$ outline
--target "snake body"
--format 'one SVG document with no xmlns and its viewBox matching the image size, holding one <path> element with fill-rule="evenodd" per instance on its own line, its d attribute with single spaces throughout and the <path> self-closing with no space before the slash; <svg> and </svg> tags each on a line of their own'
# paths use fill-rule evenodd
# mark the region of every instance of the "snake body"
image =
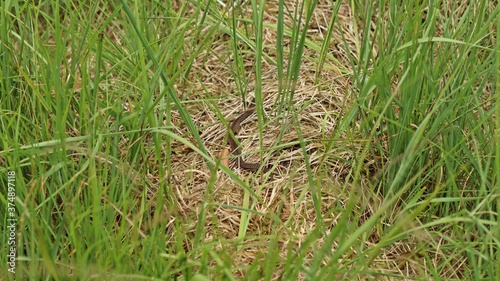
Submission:
<svg viewBox="0 0 500 281">
<path fill-rule="evenodd" d="M 258 171 L 261 166 L 260 162 L 255 163 L 251 163 L 247 162 L 243 159 L 241 155 L 242 153 L 241 149 L 238 145 L 236 137 L 241 127 L 241 123 L 251 115 L 254 111 L 254 109 L 250 109 L 243 112 L 231 123 L 230 128 L 233 133 L 233 135 L 229 135 L 228 140 L 232 153 L 235 157 L 235 162 L 238 167 L 246 170 L 255 172 Z M 266 172 L 270 169 L 268 167 L 264 167 L 262 172 Z"/>
</svg>

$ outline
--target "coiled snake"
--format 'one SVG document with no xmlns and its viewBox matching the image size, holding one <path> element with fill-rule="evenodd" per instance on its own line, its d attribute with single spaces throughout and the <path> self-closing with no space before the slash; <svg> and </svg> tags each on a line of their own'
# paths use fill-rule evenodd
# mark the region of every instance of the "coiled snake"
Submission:
<svg viewBox="0 0 500 281">
<path fill-rule="evenodd" d="M 230 128 L 234 135 L 229 134 L 228 141 L 230 146 L 231 152 L 235 157 L 235 162 L 238 167 L 246 170 L 255 172 L 259 170 L 262 165 L 263 164 L 259 162 L 255 163 L 251 163 L 244 161 L 241 155 L 242 151 L 238 145 L 236 137 L 241 127 L 241 123 L 251 115 L 256 109 L 250 109 L 243 112 L 231 123 Z M 270 170 L 270 167 L 264 166 L 262 170 L 265 173 Z"/>
</svg>

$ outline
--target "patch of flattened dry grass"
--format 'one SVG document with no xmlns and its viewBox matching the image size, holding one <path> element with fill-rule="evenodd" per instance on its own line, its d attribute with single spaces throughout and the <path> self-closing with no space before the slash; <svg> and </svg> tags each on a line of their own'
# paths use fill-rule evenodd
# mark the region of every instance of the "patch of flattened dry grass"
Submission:
<svg viewBox="0 0 500 281">
<path fill-rule="evenodd" d="M 259 138 L 257 117 L 255 113 L 243 123 L 238 135 L 246 161 L 251 162 L 264 161 L 273 168 L 269 174 L 257 174 L 239 169 L 231 163 L 230 168 L 257 194 L 258 199 L 248 197 L 245 190 L 223 171 L 218 170 L 215 184 L 211 185 L 212 175 L 201 156 L 178 143 L 173 143 L 172 165 L 170 178 L 173 184 L 177 210 L 168 220 L 175 221 L 185 232 L 184 249 L 194 249 L 194 240 L 189 238 L 197 235 L 199 218 L 203 219 L 203 243 L 215 243 L 216 252 L 230 256 L 232 272 L 236 277 L 244 276 L 251 265 L 264 263 L 269 250 L 277 252 L 279 257 L 273 276 L 276 280 L 281 277 L 289 254 L 303 245 L 309 243 L 305 256 L 301 257 L 302 266 L 310 266 L 314 260 L 315 250 L 325 246 L 326 237 L 319 235 L 314 242 L 307 241 L 317 226 L 317 215 L 310 190 L 306 164 L 300 142 L 304 142 L 315 183 L 321 192 L 322 225 L 327 231 L 337 224 L 350 194 L 346 184 L 363 142 L 354 136 L 336 135 L 336 129 L 353 101 L 351 58 L 358 59 L 358 50 L 362 35 L 355 32 L 352 13 L 348 5 L 342 3 L 337 17 L 338 24 L 334 30 L 328 52 L 336 61 L 328 59 L 318 72 L 318 48 L 325 36 L 332 13 L 331 3 L 321 0 L 314 12 L 308 31 L 309 44 L 305 48 L 297 81 L 294 87 L 293 106 L 279 110 L 281 95 L 276 64 L 263 60 L 261 78 L 265 119 L 263 124 L 262 147 Z M 227 129 L 230 123 L 255 100 L 255 53 L 247 46 L 238 45 L 244 76 L 236 74 L 232 38 L 221 31 L 214 34 L 210 46 L 193 61 L 189 76 L 175 86 L 179 95 L 193 101 L 185 103 L 210 155 L 215 159 L 228 154 Z M 439 260 L 440 252 L 424 256 L 417 251 L 420 241 L 410 239 L 383 249 L 369 265 L 374 274 L 399 274 L 405 276 L 420 276 L 428 259 Z M 361 193 L 356 211 L 360 214 L 352 224 L 360 226 L 375 212 L 381 198 L 374 198 L 372 192 L 366 190 Z M 272 60 L 276 60 L 276 28 L 266 25 L 263 36 L 263 51 Z M 267 1 L 264 23 L 277 23 L 276 1 Z M 368 237 L 366 247 L 375 249 L 382 234 L 376 228 Z M 357 248 L 345 253 L 340 262 L 346 262 L 345 268 L 357 260 Z M 172 120 L 180 135 L 190 135 L 183 130 L 182 119 L 173 112 Z M 367 167 L 377 166 L 378 156 L 369 156 L 364 159 Z M 327 266 L 331 263 L 326 254 L 320 265 Z M 285 16 L 285 25 L 291 27 L 293 23 L 291 18 Z M 332 252 L 338 247 L 336 240 L 331 243 Z M 364 179 L 361 188 L 369 188 Z M 248 6 L 243 6 L 249 19 Z M 354 278 L 348 272 L 343 277 Z M 331 146 L 333 135 L 338 137 Z M 289 38 L 285 35 L 285 49 Z M 300 272 L 299 279 L 307 278 Z M 274 240 L 277 245 L 269 249 Z M 377 45 L 372 52 L 377 54 Z M 249 28 L 240 24 L 238 28 Z"/>
<path fill-rule="evenodd" d="M 345 190 L 352 167 L 364 142 L 355 136 L 337 135 L 336 131 L 347 110 L 353 104 L 352 73 L 350 58 L 357 60 L 359 46 L 363 33 L 356 35 L 352 13 L 348 5 L 342 3 L 337 18 L 336 30 L 327 30 L 333 8 L 330 2 L 321 0 L 314 12 L 308 31 L 309 44 L 305 48 L 297 81 L 294 87 L 293 106 L 280 109 L 280 87 L 276 64 L 263 60 L 261 78 L 265 119 L 263 125 L 262 143 L 259 139 L 257 117 L 255 113 L 244 122 L 238 135 L 245 158 L 248 162 L 264 161 L 273 168 L 266 174 L 256 174 L 237 168 L 231 162 L 230 167 L 257 195 L 258 199 L 249 197 L 245 190 L 223 171 L 218 170 L 216 182 L 211 186 L 212 175 L 200 154 L 184 149 L 182 144 L 174 143 L 174 151 L 181 151 L 172 156 L 171 176 L 178 210 L 170 219 L 180 224 L 187 237 L 196 237 L 198 219 L 203 218 L 204 243 L 216 243 L 215 250 L 231 257 L 233 272 L 238 277 L 244 276 L 251 265 L 264 263 L 273 241 L 277 243 L 271 250 L 278 252 L 279 260 L 273 275 L 277 280 L 283 272 L 288 255 L 306 243 L 311 243 L 301 262 L 306 267 L 314 260 L 315 250 L 325 246 L 326 237 L 319 235 L 314 242 L 306 241 L 317 227 L 317 215 L 309 185 L 306 163 L 300 141 L 304 141 L 305 148 L 316 186 L 321 192 L 322 225 L 327 231 L 337 225 L 351 190 Z M 211 46 L 194 60 L 188 78 L 175 86 L 179 94 L 194 102 L 185 103 L 211 156 L 215 159 L 228 154 L 227 129 L 230 123 L 255 100 L 255 53 L 247 46 L 238 45 L 244 76 L 236 74 L 232 38 L 221 31 L 215 34 Z M 382 249 L 368 266 L 374 274 L 412 276 L 420 276 L 429 259 L 435 261 L 442 258 L 439 252 L 424 255 L 417 251 L 423 241 L 413 238 Z M 275 1 L 267 1 L 264 22 L 271 25 L 264 27 L 263 48 L 265 56 L 276 61 L 276 30 L 272 25 L 277 22 L 277 5 Z M 381 200 L 365 189 L 361 193 L 356 211 L 360 214 L 352 224 L 360 226 L 374 213 Z M 328 59 L 318 72 L 319 47 L 327 32 L 333 32 L 329 53 L 336 61 Z M 366 248 L 376 248 L 382 234 L 375 228 L 367 239 Z M 340 260 L 348 264 L 357 260 L 357 249 L 352 249 Z M 368 156 L 364 160 L 368 170 L 377 166 L 378 156 Z M 173 115 L 173 122 L 182 131 L 181 117 Z M 193 249 L 192 240 L 184 239 L 185 249 Z M 293 26 L 293 20 L 285 16 L 285 26 Z M 327 254 L 321 264 L 326 267 L 330 263 Z M 245 15 L 250 19 L 249 6 L 243 7 Z M 337 240 L 331 244 L 332 252 L 337 246 Z M 333 135 L 338 137 L 331 146 Z M 289 38 L 285 35 L 285 49 Z M 373 46 L 375 57 L 378 46 Z M 307 278 L 299 273 L 299 279 Z M 249 28 L 240 24 L 238 28 Z M 369 187 L 363 183 L 361 188 Z"/>
<path fill-rule="evenodd" d="M 338 30 L 334 30 L 330 53 L 343 65 L 336 65 L 327 60 L 321 72 L 317 71 L 318 52 L 309 47 L 305 49 L 294 93 L 293 107 L 278 113 L 278 104 L 280 97 L 276 65 L 264 62 L 262 66 L 262 91 L 264 98 L 263 106 L 266 118 L 263 129 L 263 147 L 259 148 L 258 123 L 255 113 L 244 122 L 239 134 L 244 156 L 248 162 L 259 162 L 261 149 L 264 160 L 273 167 L 270 174 L 253 174 L 230 165 L 234 172 L 256 192 L 262 202 L 250 199 L 254 211 L 279 217 L 281 223 L 276 224 L 271 218 L 256 214 L 251 216 L 245 234 L 248 239 L 243 244 L 243 250 L 236 251 L 236 245 L 231 245 L 240 235 L 242 212 L 238 207 L 246 206 L 244 190 L 222 171 L 218 171 L 217 179 L 210 196 L 206 195 L 211 175 L 201 156 L 195 153 L 180 153 L 172 160 L 179 212 L 186 218 L 186 231 L 194 236 L 197 226 L 191 222 L 200 215 L 203 203 L 212 203 L 213 207 L 205 216 L 206 241 L 227 241 L 219 249 L 233 253 L 234 266 L 244 268 L 265 257 L 271 238 L 278 236 L 280 256 L 285 261 L 288 249 L 300 246 L 316 225 L 316 215 L 308 185 L 306 164 L 299 140 L 298 128 L 303 136 L 313 175 L 318 175 L 317 184 L 321 189 L 321 204 L 325 227 L 333 226 L 340 215 L 336 206 L 341 205 L 348 195 L 342 190 L 356 149 L 345 136 L 338 140 L 337 144 L 327 152 L 326 147 L 346 109 L 350 104 L 350 77 L 338 71 L 345 68 L 349 72 L 350 63 L 342 45 L 342 36 Z M 255 56 L 249 51 L 242 55 L 246 77 L 237 77 L 229 67 L 233 62 L 233 55 L 231 37 L 218 33 L 210 51 L 200 54 L 194 62 L 188 82 L 177 86 L 178 92 L 200 102 L 186 104 L 213 159 L 227 148 L 227 126 L 246 108 L 242 101 L 250 102 L 254 100 L 254 66 Z M 320 45 L 332 14 L 332 7 L 329 1 L 321 1 L 316 10 L 308 32 L 313 43 Z M 352 21 L 349 6 L 342 4 L 338 17 L 346 40 L 355 49 L 356 38 L 352 30 Z M 276 60 L 276 30 L 267 26 L 264 32 L 264 50 L 269 57 Z M 268 23 L 277 23 L 276 1 L 268 1 L 264 21 Z M 244 85 L 244 92 L 238 91 L 237 82 Z M 292 26 L 292 19 L 286 17 L 285 24 Z M 294 123 L 292 116 L 296 116 L 298 123 Z M 174 116 L 176 122 L 180 122 L 179 116 Z M 206 202 L 207 197 L 214 201 Z"/>
</svg>

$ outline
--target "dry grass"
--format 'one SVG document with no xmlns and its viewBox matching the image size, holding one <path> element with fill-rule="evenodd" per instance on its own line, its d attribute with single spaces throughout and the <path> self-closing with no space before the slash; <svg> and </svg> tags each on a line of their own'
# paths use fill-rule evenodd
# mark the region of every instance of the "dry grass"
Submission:
<svg viewBox="0 0 500 281">
<path fill-rule="evenodd" d="M 327 153 L 323 141 L 331 137 L 339 119 L 343 117 L 344 111 L 351 103 L 352 92 L 349 76 L 339 72 L 339 68 L 351 73 L 348 55 L 342 46 L 342 34 L 335 29 L 329 52 L 343 65 L 335 65 L 329 60 L 320 73 L 316 72 L 318 54 L 310 48 L 305 49 L 293 103 L 297 107 L 288 109 L 296 114 L 300 125 L 296 126 L 289 115 L 277 115 L 276 103 L 279 97 L 277 70 L 275 65 L 264 63 L 262 71 L 264 110 L 267 118 L 263 130 L 263 159 L 274 166 L 270 174 L 255 174 L 233 167 L 234 171 L 260 196 L 262 203 L 254 202 L 254 210 L 267 214 L 278 214 L 283 224 L 274 227 L 272 220 L 263 216 L 252 216 L 246 233 L 245 250 L 236 251 L 242 215 L 240 210 L 230 206 L 244 206 L 244 190 L 221 171 L 218 172 L 217 181 L 212 192 L 214 208 L 206 215 L 206 242 L 220 241 L 223 237 L 227 243 L 219 247 L 235 250 L 234 266 L 248 266 L 265 256 L 271 235 L 278 235 L 282 259 L 285 260 L 288 247 L 299 247 L 315 225 L 315 212 L 310 193 L 306 192 L 308 181 L 306 166 L 298 139 L 298 128 L 306 140 L 306 147 L 313 174 L 321 174 L 321 198 L 325 225 L 334 226 L 340 214 L 330 212 L 338 204 L 344 204 L 349 192 L 342 189 L 356 149 L 348 139 L 339 139 L 335 147 Z M 236 87 L 235 76 L 228 67 L 232 59 L 229 37 L 220 34 L 208 53 L 203 53 L 194 61 L 190 76 L 184 84 L 175 86 L 179 93 L 192 99 L 207 102 L 186 104 L 211 156 L 216 158 L 219 152 L 227 148 L 227 124 L 245 109 L 241 94 Z M 191 153 L 179 144 L 173 149 L 179 151 L 172 160 L 172 177 L 179 209 L 170 216 L 170 220 L 186 217 L 182 225 L 188 236 L 194 236 L 196 231 L 195 222 L 207 200 L 206 192 L 211 175 L 201 156 L 196 153 Z M 412 265 L 418 257 L 405 257 L 404 253 L 411 251 L 411 244 L 403 245 L 399 244 L 386 251 L 375 263 L 380 265 L 380 270 L 411 276 L 417 276 L 416 269 L 412 269 Z M 244 123 L 239 135 L 247 161 L 259 162 L 259 143 L 256 114 Z M 311 38 L 317 38 L 318 44 L 324 37 L 333 9 L 329 1 L 320 1 L 308 31 Z M 352 45 L 351 55 L 356 56 L 356 45 L 359 41 L 352 29 L 352 16 L 348 5 L 343 4 L 339 13 L 339 19 L 346 41 Z M 253 101 L 253 72 L 254 56 L 249 52 L 243 59 L 249 77 L 240 78 L 248 89 L 244 94 L 247 102 Z M 269 57 L 276 59 L 275 47 L 276 29 L 266 28 L 264 34 L 264 50 Z M 267 1 L 265 22 L 276 23 L 276 1 Z M 173 116 L 174 123 L 182 127 L 180 117 Z M 216 108 L 225 119 L 221 121 Z M 285 21 L 291 26 L 292 18 Z M 282 129 L 282 139 L 277 141 Z M 192 245 L 184 245 L 189 250 Z M 279 277 L 279 269 L 274 277 Z M 319 238 L 318 246 L 323 244 Z"/>
</svg>

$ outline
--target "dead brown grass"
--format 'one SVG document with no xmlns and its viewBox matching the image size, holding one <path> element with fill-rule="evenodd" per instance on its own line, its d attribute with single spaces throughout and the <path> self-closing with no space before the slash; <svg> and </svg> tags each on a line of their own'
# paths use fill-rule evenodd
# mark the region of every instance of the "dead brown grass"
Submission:
<svg viewBox="0 0 500 281">
<path fill-rule="evenodd" d="M 265 214 L 278 215 L 283 224 L 276 227 L 271 219 L 257 215 L 252 215 L 247 230 L 243 250 L 238 250 L 237 240 L 241 225 L 242 211 L 228 206 L 244 206 L 244 190 L 223 172 L 219 170 L 212 194 L 206 195 L 211 175 L 201 156 L 183 148 L 179 143 L 174 150 L 183 152 L 174 155 L 172 161 L 172 177 L 178 209 L 171 217 L 172 221 L 184 217 L 182 224 L 187 236 L 195 236 L 196 222 L 208 197 L 213 205 L 206 214 L 206 242 L 223 241 L 218 249 L 233 254 L 234 267 L 244 267 L 263 260 L 268 250 L 270 235 L 278 236 L 280 256 L 284 261 L 289 247 L 298 248 L 315 227 L 316 215 L 308 185 L 308 177 L 303 153 L 299 144 L 299 129 L 306 141 L 306 147 L 313 175 L 319 175 L 316 184 L 320 189 L 325 225 L 335 226 L 340 214 L 330 212 L 339 204 L 344 204 L 349 192 L 344 190 L 347 172 L 352 168 L 348 164 L 358 150 L 351 141 L 339 140 L 333 149 L 327 152 L 324 141 L 330 139 L 338 122 L 351 102 L 351 82 L 348 75 L 341 73 L 337 69 L 351 70 L 339 30 L 334 30 L 329 52 L 343 65 L 339 66 L 328 60 L 319 74 L 316 69 L 318 56 L 317 52 L 309 48 L 305 49 L 294 95 L 294 108 L 287 109 L 297 115 L 298 123 L 294 123 L 289 114 L 278 115 L 275 105 L 279 97 L 277 71 L 276 66 L 265 61 L 262 66 L 264 109 L 268 121 L 264 123 L 262 147 L 260 149 L 256 115 L 252 116 L 244 123 L 239 135 L 247 161 L 256 162 L 261 160 L 259 151 L 263 151 L 263 158 L 274 166 L 270 175 L 258 175 L 232 168 L 259 196 L 262 203 L 251 201 L 254 210 Z M 200 132 L 205 145 L 214 159 L 227 148 L 226 126 L 245 108 L 242 102 L 242 93 L 248 102 L 254 98 L 254 55 L 250 52 L 244 54 L 244 65 L 248 77 L 240 78 L 248 89 L 243 93 L 238 91 L 234 75 L 227 66 L 232 63 L 231 39 L 226 34 L 215 34 L 218 38 L 213 42 L 210 53 L 203 53 L 194 61 L 188 81 L 175 85 L 180 95 L 199 101 L 186 104 Z M 373 262 L 377 272 L 396 273 L 406 276 L 418 276 L 418 272 L 415 259 L 421 258 L 405 255 L 415 247 L 414 243 L 394 245 Z M 324 37 L 333 9 L 330 1 L 320 1 L 308 30 L 311 40 L 317 40 L 318 46 Z M 349 5 L 343 4 L 338 16 L 352 56 L 356 58 L 359 41 L 353 29 L 353 18 Z M 275 47 L 276 31 L 271 28 L 264 28 L 264 50 L 269 57 L 276 59 Z M 265 23 L 277 23 L 277 1 L 267 1 Z M 180 116 L 173 116 L 173 121 L 182 129 Z M 245 269 L 232 271 L 237 276 L 244 276 Z M 372 246 L 377 244 L 378 235 L 374 232 Z M 286 18 L 286 23 L 292 25 L 292 18 Z M 323 244 L 324 240 L 318 239 L 317 246 Z M 185 248 L 192 248 L 187 239 Z M 277 270 L 275 274 L 276 279 L 281 272 Z M 284 133 L 279 141 L 281 129 Z M 218 116 L 224 116 L 225 120 L 221 120 Z M 309 257 L 314 255 L 311 249 Z M 332 249 L 337 248 L 334 242 Z M 249 5 L 243 9 L 250 9 Z"/>
<path fill-rule="evenodd" d="M 265 113 L 269 121 L 264 124 L 263 155 L 274 166 L 271 175 L 256 175 L 234 168 L 235 172 L 255 190 L 264 204 L 256 203 L 254 210 L 269 214 L 279 214 L 280 220 L 291 222 L 276 229 L 270 219 L 255 215 L 251 217 L 246 236 L 257 237 L 245 242 L 246 248 L 241 251 L 235 251 L 234 266 L 246 266 L 265 256 L 270 235 L 277 235 L 277 229 L 284 234 L 280 242 L 281 255 L 284 260 L 290 242 L 299 245 L 314 226 L 315 214 L 309 193 L 302 194 L 307 185 L 307 175 L 303 154 L 297 142 L 298 132 L 290 117 L 277 115 L 274 106 L 278 97 L 278 83 L 276 66 L 264 62 L 262 76 Z M 220 33 L 209 53 L 202 53 L 194 63 L 188 83 L 176 86 L 180 94 L 189 95 L 190 99 L 211 101 L 206 103 L 192 103 L 187 105 L 197 126 L 202 129 L 201 136 L 206 147 L 214 158 L 226 148 L 226 125 L 245 108 L 242 102 L 241 93 L 237 92 L 234 75 L 226 65 L 230 63 L 232 55 L 230 38 Z M 319 172 L 318 162 L 325 156 L 322 140 L 330 136 L 346 102 L 350 82 L 346 76 L 334 71 L 323 70 L 319 77 L 320 81 L 315 84 L 316 52 L 306 49 L 295 93 L 294 103 L 300 124 L 300 129 L 307 140 L 306 148 L 314 172 Z M 205 201 L 210 172 L 199 155 L 186 151 L 175 155 L 172 161 L 173 178 L 178 209 L 177 216 L 185 217 L 187 235 L 194 235 L 196 225 L 192 223 L 199 214 Z M 217 241 L 223 238 L 229 241 L 238 237 L 241 215 L 241 211 L 227 206 L 243 206 L 244 190 L 219 170 L 213 193 L 214 208 L 206 216 L 207 241 Z M 255 162 L 259 160 L 259 141 L 256 118 L 254 114 L 243 126 L 239 134 L 247 161 Z M 341 199 L 336 196 L 342 180 L 338 175 L 344 169 L 338 161 L 331 161 L 332 166 L 320 184 L 324 188 L 322 200 L 325 210 Z M 330 5 L 324 0 L 316 13 L 310 28 L 311 37 L 316 37 L 320 40 L 332 14 Z M 244 60 L 245 69 L 250 76 L 244 78 L 249 88 L 246 94 L 248 102 L 253 99 L 253 73 L 254 55 L 246 54 Z M 266 28 L 264 37 L 267 55 L 275 59 L 274 49 L 276 34 L 272 28 Z M 275 1 L 268 1 L 265 22 L 276 23 Z M 346 55 L 341 48 L 332 50 L 333 54 L 347 66 Z M 344 151 L 333 151 L 329 153 L 348 157 L 353 153 Z M 215 106 L 227 120 L 219 120 Z M 306 196 L 300 205 L 295 207 L 298 197 Z M 279 144 L 276 139 L 283 128 L 283 135 Z M 175 122 L 180 123 L 179 116 L 173 116 Z M 326 218 L 333 224 L 336 217 Z M 235 245 L 220 245 L 236 249 Z M 338 69 L 327 65 L 324 69 Z M 278 144 L 285 146 L 277 149 Z M 289 241 L 292 236 L 296 241 Z"/>
</svg>

